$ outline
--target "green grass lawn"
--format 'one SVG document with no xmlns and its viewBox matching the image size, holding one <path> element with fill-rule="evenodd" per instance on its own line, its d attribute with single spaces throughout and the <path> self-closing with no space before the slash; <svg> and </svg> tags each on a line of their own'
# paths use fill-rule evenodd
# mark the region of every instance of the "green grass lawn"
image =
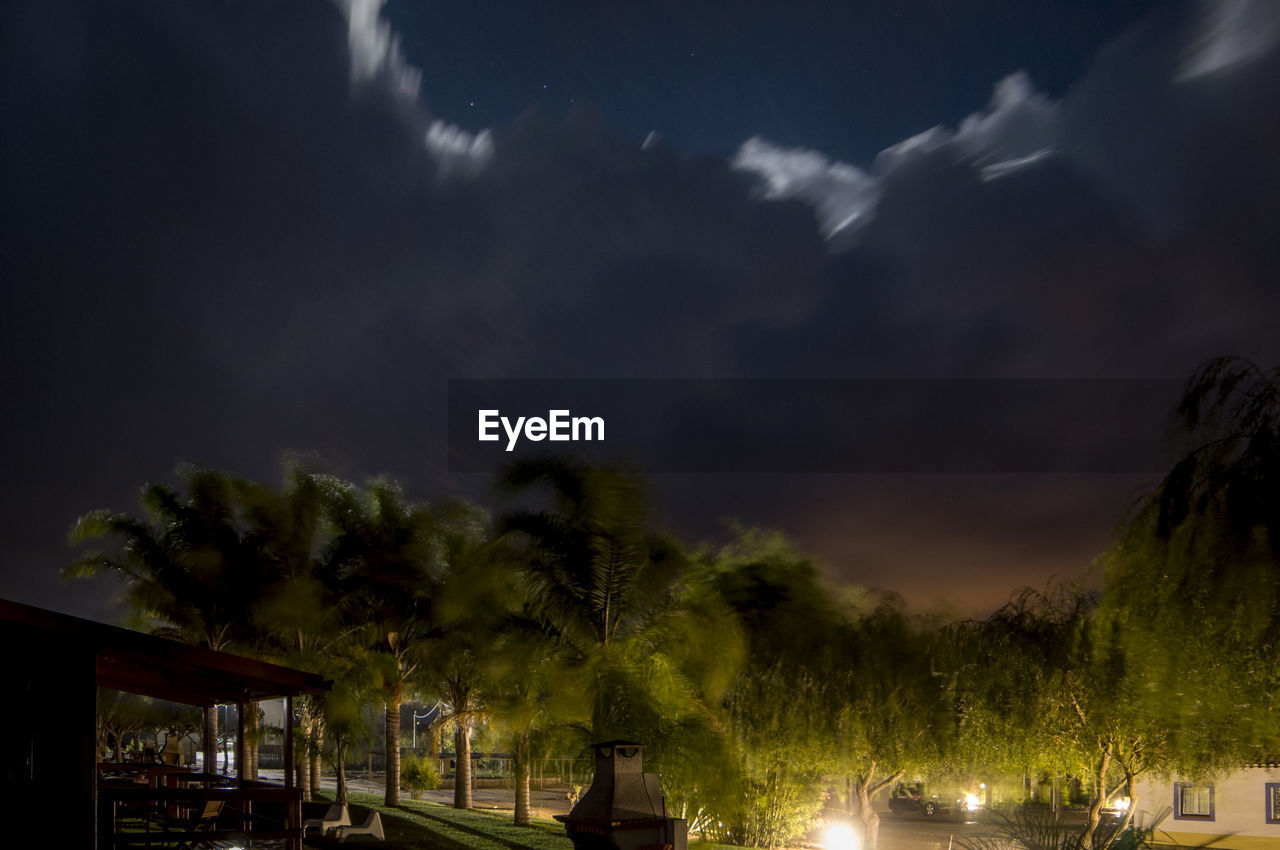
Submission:
<svg viewBox="0 0 1280 850">
<path fill-rule="evenodd" d="M 396 850 L 572 850 L 572 845 L 565 833 L 563 824 L 551 819 L 536 818 L 529 827 L 514 826 L 510 811 L 459 810 L 440 804 L 403 798 L 400 808 L 389 808 L 381 804 L 382 794 L 350 792 L 352 822 L 361 823 L 370 808 L 381 812 L 387 841 L 383 844 L 368 836 L 354 836 L 341 846 L 332 838 L 307 838 L 308 846 L 329 848 L 371 846 Z M 698 850 L 744 850 L 736 847 L 691 841 L 689 846 Z"/>
<path fill-rule="evenodd" d="M 380 811 L 387 841 L 383 844 L 368 836 L 350 837 L 342 847 L 375 846 L 397 850 L 503 850 L 573 850 L 561 824 L 555 821 L 538 819 L 529 827 L 515 827 L 510 812 L 464 811 L 435 803 L 403 799 L 400 808 L 389 808 L 381 804 L 381 794 L 351 792 L 352 822 L 361 822 L 370 808 Z M 339 847 L 335 839 L 308 838 L 307 845 L 318 847 Z"/>
</svg>

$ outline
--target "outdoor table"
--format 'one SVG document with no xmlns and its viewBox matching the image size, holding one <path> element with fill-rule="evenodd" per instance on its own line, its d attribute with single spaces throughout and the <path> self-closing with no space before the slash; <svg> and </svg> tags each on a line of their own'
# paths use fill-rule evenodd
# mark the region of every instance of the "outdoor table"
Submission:
<svg viewBox="0 0 1280 850">
<path fill-rule="evenodd" d="M 145 776 L 146 782 L 150 787 L 156 788 L 166 786 L 172 787 L 167 777 L 194 774 L 193 770 L 189 767 L 158 763 L 126 763 L 102 762 L 97 765 L 100 779 L 106 774 L 121 776 L 134 775 Z"/>
<path fill-rule="evenodd" d="M 168 846 L 198 839 L 206 842 L 235 841 L 243 844 L 247 833 L 251 833 L 254 840 L 268 841 L 283 840 L 287 847 L 300 850 L 302 827 L 300 790 L 267 783 L 238 782 L 216 774 L 198 774 L 193 777 L 174 777 L 181 780 L 194 779 L 187 787 L 157 788 L 113 782 L 100 786 L 99 829 L 105 840 L 101 847 Z M 116 807 L 156 801 L 161 817 L 151 818 L 140 824 L 128 824 L 115 817 Z M 214 829 L 197 833 L 191 817 L 210 801 L 222 801 L 224 808 Z M 254 813 L 259 804 L 276 809 L 266 820 Z M 164 815 L 163 811 L 178 807 L 187 814 L 177 817 Z"/>
</svg>

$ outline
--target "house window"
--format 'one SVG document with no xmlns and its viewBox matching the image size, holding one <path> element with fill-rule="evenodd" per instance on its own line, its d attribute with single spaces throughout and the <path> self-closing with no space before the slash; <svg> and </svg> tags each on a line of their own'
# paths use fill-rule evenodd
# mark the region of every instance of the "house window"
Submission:
<svg viewBox="0 0 1280 850">
<path fill-rule="evenodd" d="M 1270 824 L 1280 824 L 1280 783 L 1266 783 L 1266 822 Z"/>
<path fill-rule="evenodd" d="M 1214 821 L 1214 789 L 1212 785 L 1181 783 L 1174 783 L 1174 798 L 1173 815 L 1175 819 L 1186 819 Z"/>
</svg>

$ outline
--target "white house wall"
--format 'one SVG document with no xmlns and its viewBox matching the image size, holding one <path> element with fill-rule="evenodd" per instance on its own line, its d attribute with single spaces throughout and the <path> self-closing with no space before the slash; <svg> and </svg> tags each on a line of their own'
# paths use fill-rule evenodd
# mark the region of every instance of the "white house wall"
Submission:
<svg viewBox="0 0 1280 850">
<path fill-rule="evenodd" d="M 1280 766 L 1246 768 L 1210 782 L 1214 789 L 1213 820 L 1175 819 L 1173 815 L 1175 780 L 1140 780 L 1137 784 L 1136 823 L 1144 826 L 1156 823 L 1156 841 L 1194 847 L 1215 838 L 1213 850 L 1280 850 L 1280 823 L 1267 823 L 1267 783 L 1280 783 Z"/>
</svg>

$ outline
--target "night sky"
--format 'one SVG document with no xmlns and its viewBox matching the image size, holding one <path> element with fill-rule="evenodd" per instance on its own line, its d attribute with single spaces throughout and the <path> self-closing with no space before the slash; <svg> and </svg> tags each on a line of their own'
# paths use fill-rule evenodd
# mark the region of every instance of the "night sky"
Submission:
<svg viewBox="0 0 1280 850">
<path fill-rule="evenodd" d="M 500 508 L 484 475 L 449 474 L 444 395 L 448 378 L 1183 378 L 1209 357 L 1236 353 L 1273 366 L 1280 358 L 1280 5 L 1266 0 L 1083 2 L 542 3 L 282 0 L 12 0 L 0 8 L 4 228 L 0 235 L 0 446 L 0 596 L 102 619 L 119 617 L 110 583 L 61 584 L 68 526 L 90 508 L 137 509 L 137 491 L 187 461 L 275 481 L 286 453 L 302 453 L 342 476 L 393 475 L 417 498 L 469 496 Z M 688 541 L 724 539 L 723 518 L 783 528 L 840 580 L 899 591 L 913 602 L 971 614 L 997 606 L 1018 586 L 1083 575 L 1128 506 L 1156 477 L 1094 470 L 1069 473 L 655 476 L 657 514 Z"/>
</svg>

